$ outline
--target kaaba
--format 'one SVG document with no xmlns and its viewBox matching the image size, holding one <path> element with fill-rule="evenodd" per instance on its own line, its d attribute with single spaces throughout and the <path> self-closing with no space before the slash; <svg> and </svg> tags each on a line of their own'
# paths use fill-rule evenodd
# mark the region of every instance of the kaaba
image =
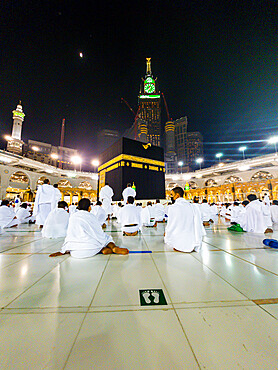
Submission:
<svg viewBox="0 0 278 370">
<path fill-rule="evenodd" d="M 165 199 L 165 172 L 164 153 L 163 148 L 155 146 L 138 141 L 126 138 L 121 138 L 101 154 L 99 160 L 100 164 L 98 168 L 99 181 L 98 188 L 98 193 L 103 186 L 107 184 L 113 188 L 114 193 L 113 200 L 118 201 L 122 200 L 122 192 L 126 187 L 129 182 L 136 187 L 136 199 Z"/>
</svg>

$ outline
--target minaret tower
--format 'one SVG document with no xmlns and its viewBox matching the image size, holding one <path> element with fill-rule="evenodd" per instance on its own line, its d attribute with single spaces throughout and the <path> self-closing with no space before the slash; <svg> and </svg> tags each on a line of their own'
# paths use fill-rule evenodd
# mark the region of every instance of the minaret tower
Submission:
<svg viewBox="0 0 278 370">
<path fill-rule="evenodd" d="M 25 115 L 22 108 L 21 102 L 20 100 L 17 106 L 16 110 L 13 110 L 13 123 L 12 136 L 7 139 L 8 143 L 7 144 L 7 151 L 9 151 L 18 154 L 22 155 L 22 149 L 24 142 L 21 140 L 22 124 L 24 120 Z"/>
<path fill-rule="evenodd" d="M 151 69 L 151 58 L 146 58 L 146 73 L 145 78 L 142 78 L 142 82 L 140 87 L 139 100 L 139 106 L 140 116 L 141 120 L 145 122 L 145 127 L 140 128 L 143 134 L 147 133 L 147 141 L 153 145 L 160 146 L 161 144 L 161 102 L 160 93 L 157 86 L 156 81 L 153 76 Z M 145 131 L 147 126 L 147 132 Z"/>
</svg>

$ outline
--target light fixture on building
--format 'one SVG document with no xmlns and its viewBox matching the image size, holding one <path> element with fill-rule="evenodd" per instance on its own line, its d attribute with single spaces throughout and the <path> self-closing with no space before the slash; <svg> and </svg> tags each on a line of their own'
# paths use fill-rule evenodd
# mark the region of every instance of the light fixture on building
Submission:
<svg viewBox="0 0 278 370">
<path fill-rule="evenodd" d="M 203 161 L 203 158 L 197 158 L 196 161 L 196 163 L 198 163 L 200 167 L 201 170 L 201 165 Z"/>
<path fill-rule="evenodd" d="M 245 159 L 245 150 L 248 148 L 245 146 L 241 146 L 240 148 L 239 146 L 239 151 L 241 151 L 243 155 L 243 159 Z"/>
<path fill-rule="evenodd" d="M 269 144 L 274 144 L 275 148 L 275 153 L 277 156 L 277 150 L 278 136 L 275 136 L 271 137 L 268 141 Z"/>
<path fill-rule="evenodd" d="M 251 168 L 247 165 L 241 165 L 243 166 L 239 166 L 238 169 L 240 171 L 246 171 L 250 169 Z"/>
<path fill-rule="evenodd" d="M 58 159 L 59 158 L 57 154 L 55 153 L 51 153 L 51 155 L 50 155 L 52 159 Z"/>
<path fill-rule="evenodd" d="M 40 151 L 38 150 L 40 149 L 36 146 L 32 146 L 32 150 L 36 152 Z"/>
<path fill-rule="evenodd" d="M 218 165 L 219 167 L 223 167 L 224 165 L 224 163 L 220 162 Z"/>
<path fill-rule="evenodd" d="M 76 164 L 81 164 L 82 162 L 82 158 L 80 156 L 76 155 L 72 157 L 71 156 L 71 160 L 73 164 L 78 165 Z"/>
<path fill-rule="evenodd" d="M 100 166 L 99 165 L 99 160 L 95 159 L 93 160 L 92 160 L 91 164 L 96 167 Z"/>
</svg>

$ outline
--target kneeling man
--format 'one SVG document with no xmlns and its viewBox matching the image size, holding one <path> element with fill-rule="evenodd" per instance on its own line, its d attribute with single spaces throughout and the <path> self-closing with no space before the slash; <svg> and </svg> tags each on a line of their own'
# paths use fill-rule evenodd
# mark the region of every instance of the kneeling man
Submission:
<svg viewBox="0 0 278 370">
<path fill-rule="evenodd" d="M 123 235 L 129 236 L 133 236 L 137 235 L 141 226 L 141 221 L 140 208 L 136 207 L 134 203 L 134 197 L 128 195 L 127 199 L 127 203 L 121 210 L 121 223 L 122 227 Z"/>
<path fill-rule="evenodd" d="M 90 212 L 91 208 L 90 199 L 84 198 L 79 201 L 78 206 L 79 211 L 71 215 L 69 222 L 66 238 L 61 250 L 61 252 L 57 252 L 50 255 L 52 257 L 60 256 L 67 253 L 68 254 L 75 258 L 86 258 L 91 257 L 99 253 L 106 254 L 122 254 L 124 255 L 129 253 L 128 249 L 124 248 L 120 248 L 115 245 L 111 237 L 104 233 L 96 217 Z"/>
<path fill-rule="evenodd" d="M 171 194 L 174 204 L 169 207 L 168 216 L 168 222 L 166 228 L 164 242 L 177 251 L 186 252 L 190 252 L 194 251 L 199 252 L 202 242 L 202 238 L 206 233 L 203 226 L 201 216 L 194 206 L 183 198 L 184 192 L 181 187 L 172 188 Z"/>
</svg>

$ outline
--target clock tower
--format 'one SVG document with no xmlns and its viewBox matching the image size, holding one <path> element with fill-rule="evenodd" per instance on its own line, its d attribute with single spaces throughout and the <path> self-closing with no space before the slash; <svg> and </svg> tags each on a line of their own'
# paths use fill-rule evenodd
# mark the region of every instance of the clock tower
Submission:
<svg viewBox="0 0 278 370">
<path fill-rule="evenodd" d="M 157 79 L 154 79 L 151 69 L 151 58 L 146 58 L 146 73 L 145 78 L 142 78 L 139 95 L 139 116 L 141 120 L 146 122 L 147 126 L 147 139 L 150 144 L 157 146 L 161 146 L 161 99 L 156 82 Z"/>
</svg>

